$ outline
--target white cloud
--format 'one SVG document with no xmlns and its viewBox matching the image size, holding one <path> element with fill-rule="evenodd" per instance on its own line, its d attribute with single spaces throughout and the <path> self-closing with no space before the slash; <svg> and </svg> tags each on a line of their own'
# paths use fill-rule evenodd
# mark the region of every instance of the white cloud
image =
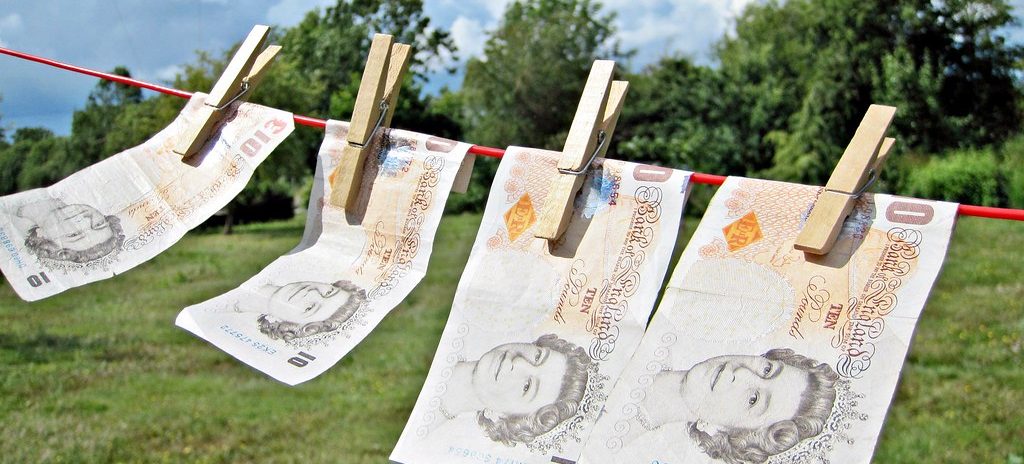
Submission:
<svg viewBox="0 0 1024 464">
<path fill-rule="evenodd" d="M 742 12 L 745 7 L 755 1 L 753 0 L 699 0 L 704 4 L 714 9 L 717 13 L 718 18 L 724 32 L 731 32 L 734 21 Z"/>
<path fill-rule="evenodd" d="M 667 55 L 681 54 L 702 61 L 710 56 L 711 44 L 733 31 L 736 18 L 748 4 L 761 0 L 607 0 L 608 10 L 617 13 L 618 36 L 625 47 L 637 49 L 639 53 L 633 62 L 634 66 L 641 67 Z"/>
<path fill-rule="evenodd" d="M 468 18 L 464 16 L 460 16 L 455 19 L 450 28 L 451 36 L 458 50 L 459 56 L 464 60 L 474 56 L 480 56 L 483 51 L 485 39 L 484 28 L 478 20 Z"/>
<path fill-rule="evenodd" d="M 20 15 L 16 13 L 12 13 L 0 18 L 0 30 L 16 30 L 20 28 L 22 24 L 22 19 Z"/>
<path fill-rule="evenodd" d="M 421 57 L 427 58 L 425 63 L 429 72 L 442 72 L 443 69 L 459 65 L 460 60 L 464 64 L 470 57 L 480 57 L 483 51 L 485 40 L 484 29 L 479 20 L 461 16 L 456 17 L 449 29 L 450 35 L 457 49 L 455 55 L 443 50 L 439 56 Z"/>
<path fill-rule="evenodd" d="M 628 8 L 632 9 L 643 8 L 651 8 L 663 3 L 663 0 L 605 0 L 603 3 L 608 10 L 620 10 Z"/>
<path fill-rule="evenodd" d="M 184 65 L 175 64 L 154 68 L 144 68 L 132 69 L 133 77 L 142 81 L 160 84 L 171 83 L 177 75 L 184 72 Z M 186 89 L 189 90 L 197 90 L 195 89 Z"/>
<path fill-rule="evenodd" d="M 184 72 L 184 68 L 182 65 L 174 64 L 160 68 L 156 71 L 154 75 L 158 79 L 162 81 L 167 82 L 173 81 L 176 76 Z"/>
<path fill-rule="evenodd" d="M 503 15 L 507 6 L 510 2 L 510 0 L 479 0 L 489 13 L 492 20 L 499 20 Z"/>
<path fill-rule="evenodd" d="M 332 0 L 279 0 L 276 4 L 272 6 L 267 10 L 266 17 L 267 21 L 273 24 L 284 26 L 292 26 L 300 22 L 311 9 L 318 7 L 325 7 L 336 3 Z"/>
<path fill-rule="evenodd" d="M 22 22 L 21 16 L 15 13 L 12 13 L 0 18 L 0 46 L 8 47 L 7 43 L 4 39 L 5 36 L 9 37 L 11 33 L 21 30 Z"/>
</svg>

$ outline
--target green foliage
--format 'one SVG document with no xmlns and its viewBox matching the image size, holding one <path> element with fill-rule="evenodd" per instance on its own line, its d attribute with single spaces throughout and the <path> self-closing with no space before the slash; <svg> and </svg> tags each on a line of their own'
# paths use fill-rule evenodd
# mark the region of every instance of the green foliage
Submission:
<svg viewBox="0 0 1024 464">
<path fill-rule="evenodd" d="M 730 123 L 729 107 L 726 99 L 733 84 L 722 79 L 720 74 L 707 67 L 695 65 L 685 57 L 669 57 L 628 78 L 630 86 L 610 154 L 617 158 L 696 171 L 738 175 L 750 174 L 751 163 L 738 148 L 742 136 Z M 708 190 L 698 190 L 693 193 L 687 208 L 690 213 L 701 214 L 710 198 Z"/>
<path fill-rule="evenodd" d="M 735 148 L 739 135 L 727 123 L 729 116 L 723 97 L 729 84 L 710 68 L 695 65 L 686 58 L 665 58 L 640 74 L 629 76 L 630 86 L 615 137 L 619 141 L 614 153 L 623 158 L 687 169 L 744 174 L 748 164 Z"/>
<path fill-rule="evenodd" d="M 107 133 L 103 151 L 109 156 L 142 143 L 150 138 L 169 124 L 177 115 L 183 106 L 183 101 L 176 97 L 163 95 L 148 99 L 135 104 L 123 106 L 110 123 L 110 131 Z"/>
<path fill-rule="evenodd" d="M 1018 157 L 1012 165 L 1015 168 L 1010 173 L 1007 180 L 1007 195 L 1008 199 L 1007 206 L 1013 208 L 1024 209 L 1024 164 L 1023 157 Z"/>
<path fill-rule="evenodd" d="M 542 148 L 561 149 L 589 71 L 595 59 L 614 59 L 625 57 L 614 37 L 613 14 L 602 13 L 600 3 L 590 0 L 522 0 L 509 4 L 496 30 L 491 33 L 485 45 L 483 58 L 468 61 L 462 92 L 464 96 L 463 114 L 459 116 L 468 124 L 467 136 L 475 143 L 503 147 L 512 144 Z"/>
<path fill-rule="evenodd" d="M 421 78 L 427 71 L 428 65 L 451 53 L 455 47 L 446 31 L 433 27 L 423 12 L 422 0 L 338 0 L 333 6 L 309 12 L 300 23 L 283 34 L 281 43 L 300 74 L 320 83 L 323 87 L 318 96 L 318 104 L 303 110 L 347 118 L 351 113 L 351 107 L 336 101 L 351 87 L 357 90 L 359 79 L 366 60 L 373 33 L 392 34 L 397 42 L 410 44 L 414 52 L 410 60 L 410 74 Z M 402 100 L 419 99 L 419 91 L 403 87 Z"/>
<path fill-rule="evenodd" d="M 113 131 L 112 121 L 126 108 L 138 104 L 142 99 L 142 94 L 139 88 L 104 80 L 100 80 L 88 97 L 85 108 L 74 113 L 72 123 L 72 130 L 69 141 L 69 149 L 75 155 L 67 160 L 69 172 L 74 172 L 131 146 L 117 146 L 107 142 L 108 137 Z M 111 73 L 131 78 L 129 70 L 122 66 L 118 66 Z"/>
<path fill-rule="evenodd" d="M 1013 22 L 1009 6 L 1002 0 L 932 2 L 928 0 L 794 0 L 750 5 L 737 20 L 736 34 L 721 40 L 717 53 L 723 78 L 737 86 L 726 104 L 733 110 L 730 125 L 743 137 L 737 151 L 753 154 L 751 166 L 772 177 L 821 184 L 827 177 L 870 103 L 892 104 L 900 107 L 895 124 L 896 135 L 903 145 L 914 150 L 934 153 L 956 148 L 998 143 L 1020 130 L 1020 90 L 1013 77 L 1023 49 L 1006 44 L 1003 27 Z"/>
<path fill-rule="evenodd" d="M 1001 152 L 1002 158 L 1002 162 L 999 168 L 1005 178 L 1005 185 L 1004 189 L 1007 195 L 1007 207 L 1024 209 L 1024 135 L 1018 135 L 1007 142 L 1002 148 Z"/>
<path fill-rule="evenodd" d="M 74 171 L 65 166 L 69 161 L 67 139 L 55 136 L 49 129 L 39 128 L 19 128 L 13 135 L 11 144 L 0 152 L 0 191 L 4 194 L 49 185 Z"/>
<path fill-rule="evenodd" d="M 1001 171 L 996 155 L 990 148 L 979 150 L 961 150 L 953 152 L 946 156 L 933 158 L 924 166 L 910 173 L 906 187 L 909 195 L 926 198 L 990 206 L 1002 206 L 1005 202 L 1005 195 L 1002 190 Z"/>
<path fill-rule="evenodd" d="M 476 144 L 500 147 L 514 145 L 561 150 L 588 74 L 595 59 L 620 59 L 628 56 L 614 38 L 613 14 L 603 13 L 599 2 L 590 0 L 521 0 L 509 4 L 497 29 L 489 34 L 482 58 L 469 59 L 462 88 L 458 93 L 443 94 L 438 100 L 438 111 L 449 115 L 451 121 L 461 126 L 467 139 Z M 477 160 L 468 193 L 451 197 L 449 211 L 482 210 L 497 164 L 489 160 Z"/>
<path fill-rule="evenodd" d="M 7 140 L 5 128 L 3 126 L 0 122 L 0 155 L 2 155 L 4 149 L 10 145 Z M 0 103 L 3 99 L 1 93 L 0 95 Z M 2 117 L 0 117 L 0 121 L 2 121 Z"/>
<path fill-rule="evenodd" d="M 899 107 L 893 130 L 899 141 L 894 164 L 912 166 L 926 161 L 902 162 L 903 156 L 945 152 L 952 149 L 998 145 L 1021 128 L 1021 90 L 1014 77 L 1023 49 L 1005 42 L 1005 27 L 1014 21 L 1004 0 L 933 2 L 929 0 L 792 0 L 750 4 L 736 21 L 736 34 L 724 37 L 716 46 L 717 67 L 698 66 L 683 58 L 667 58 L 630 77 L 632 88 L 619 126 L 617 153 L 626 158 L 715 173 L 747 175 L 818 184 L 825 182 L 870 103 L 890 104 Z M 885 185 L 902 188 L 909 172 L 886 168 Z"/>
</svg>

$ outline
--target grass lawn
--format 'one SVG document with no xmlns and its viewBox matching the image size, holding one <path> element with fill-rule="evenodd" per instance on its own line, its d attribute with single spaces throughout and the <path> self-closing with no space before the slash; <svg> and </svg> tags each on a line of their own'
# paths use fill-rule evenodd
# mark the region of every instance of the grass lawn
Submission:
<svg viewBox="0 0 1024 464">
<path fill-rule="evenodd" d="M 477 214 L 445 217 L 437 238 L 429 272 L 416 290 L 353 352 L 321 377 L 294 388 L 275 382 L 173 325 L 179 309 L 232 289 L 299 241 L 302 226 L 298 220 L 242 227 L 232 236 L 194 232 L 162 255 L 123 275 L 31 304 L 23 303 L 5 284 L 0 291 L 0 462 L 384 462 L 399 435 L 427 372 L 480 219 Z M 923 314 L 875 460 L 886 463 L 976 462 L 1024 464 L 1024 351 L 1024 224 L 962 217 L 943 273 Z M 684 244 L 698 220 L 690 218 L 679 244 Z"/>
</svg>

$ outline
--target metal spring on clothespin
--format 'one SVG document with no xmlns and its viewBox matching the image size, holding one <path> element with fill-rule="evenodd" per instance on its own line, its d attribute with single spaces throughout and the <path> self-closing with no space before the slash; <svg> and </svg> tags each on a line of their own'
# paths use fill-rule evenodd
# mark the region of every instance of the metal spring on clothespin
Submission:
<svg viewBox="0 0 1024 464">
<path fill-rule="evenodd" d="M 184 130 L 173 151 L 185 158 L 196 154 L 208 141 L 215 128 L 224 116 L 224 109 L 237 101 L 243 101 L 250 96 L 251 91 L 265 75 L 272 61 L 282 47 L 273 45 L 259 52 L 269 32 L 269 26 L 257 25 L 250 32 L 228 64 L 201 107 L 198 114 Z M 233 95 L 228 94 L 235 88 L 241 89 Z"/>
</svg>

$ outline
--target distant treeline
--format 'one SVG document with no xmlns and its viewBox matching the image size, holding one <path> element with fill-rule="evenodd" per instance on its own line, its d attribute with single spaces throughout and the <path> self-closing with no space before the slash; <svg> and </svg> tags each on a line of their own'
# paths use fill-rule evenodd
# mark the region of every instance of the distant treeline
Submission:
<svg viewBox="0 0 1024 464">
<path fill-rule="evenodd" d="M 750 4 L 736 20 L 735 31 L 716 42 L 711 65 L 699 65 L 686 56 L 668 56 L 635 74 L 622 67 L 618 77 L 632 83 L 610 152 L 614 157 L 706 172 L 824 184 L 869 104 L 880 103 L 899 107 L 892 132 L 898 140 L 896 151 L 883 171 L 879 191 L 997 206 L 1024 207 L 1024 148 L 1021 75 L 1024 47 L 1006 42 L 1005 29 L 1017 22 L 1005 0 L 790 0 Z M 348 120 L 373 32 L 389 33 L 416 50 L 392 126 L 498 147 L 513 144 L 560 150 L 593 59 L 614 59 L 625 66 L 634 52 L 620 46 L 612 18 L 597 0 L 523 0 L 510 3 L 496 29 L 487 33 L 483 56 L 465 61 L 465 79 L 459 91 L 444 90 L 437 96 L 421 95 L 424 77 L 432 65 L 458 52 L 448 32 L 431 24 L 420 0 L 353 0 L 311 12 L 295 27 L 276 30 L 271 40 L 285 48 L 251 101 L 311 116 Z M 20 128 L 12 134 L 0 130 L 0 193 L 5 194 L 51 184 L 80 169 L 145 140 L 169 123 L 185 103 L 174 96 L 143 98 L 139 89 L 102 81 L 74 116 L 70 135 L 62 138 L 43 128 Z M 274 204 L 287 215 L 293 202 L 301 204 L 309 188 L 322 132 L 301 126 L 257 171 L 251 184 L 228 209 L 234 214 L 256 220 L 270 215 Z M 207 91 L 234 50 L 216 52 L 200 52 L 170 84 L 182 89 Z M 450 197 L 450 211 L 481 209 L 496 163 L 480 161 L 469 194 Z"/>
</svg>

